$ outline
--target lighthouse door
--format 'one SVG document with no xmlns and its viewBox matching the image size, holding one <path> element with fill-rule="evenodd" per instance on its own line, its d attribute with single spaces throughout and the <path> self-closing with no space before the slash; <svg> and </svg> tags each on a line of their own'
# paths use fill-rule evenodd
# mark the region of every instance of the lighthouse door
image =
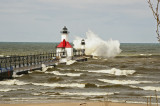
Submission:
<svg viewBox="0 0 160 106">
<path fill-rule="evenodd" d="M 61 56 L 62 58 L 66 58 L 67 57 L 65 49 L 62 49 L 62 53 Z"/>
</svg>

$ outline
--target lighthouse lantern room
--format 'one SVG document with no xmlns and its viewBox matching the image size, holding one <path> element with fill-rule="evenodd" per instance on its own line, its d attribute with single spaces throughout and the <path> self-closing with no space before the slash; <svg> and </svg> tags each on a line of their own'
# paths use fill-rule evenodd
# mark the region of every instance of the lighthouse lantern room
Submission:
<svg viewBox="0 0 160 106">
<path fill-rule="evenodd" d="M 65 25 L 64 27 L 60 33 L 62 34 L 61 36 L 61 40 L 62 42 L 65 38 L 66 41 L 68 41 L 68 36 L 69 32 L 67 28 L 66 27 Z"/>
<path fill-rule="evenodd" d="M 56 53 L 59 58 L 68 58 L 68 59 L 72 58 L 73 54 L 73 48 L 69 42 L 68 41 L 68 36 L 69 32 L 67 28 L 66 27 L 65 25 L 61 32 L 61 41 L 59 45 L 58 45 L 56 49 Z"/>
</svg>

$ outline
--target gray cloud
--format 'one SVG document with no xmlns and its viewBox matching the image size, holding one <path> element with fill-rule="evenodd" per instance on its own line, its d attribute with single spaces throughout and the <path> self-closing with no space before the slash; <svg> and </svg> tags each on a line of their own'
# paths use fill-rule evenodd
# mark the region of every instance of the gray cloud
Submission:
<svg viewBox="0 0 160 106">
<path fill-rule="evenodd" d="M 1 29 L 0 33 L 1 41 L 45 41 L 43 42 L 52 41 L 58 41 L 60 38 L 60 34 L 59 32 L 64 25 L 68 27 L 71 32 L 70 37 L 72 42 L 73 38 L 74 40 L 74 35 L 83 35 L 89 29 L 93 30 L 93 32 L 97 33 L 100 37 L 107 40 L 107 39 L 111 38 L 119 40 L 122 42 L 156 42 L 156 38 L 154 38 L 154 26 L 154 22 L 151 11 L 149 9 L 147 2 L 143 0 L 11 0 L 0 0 L 0 29 Z"/>
</svg>

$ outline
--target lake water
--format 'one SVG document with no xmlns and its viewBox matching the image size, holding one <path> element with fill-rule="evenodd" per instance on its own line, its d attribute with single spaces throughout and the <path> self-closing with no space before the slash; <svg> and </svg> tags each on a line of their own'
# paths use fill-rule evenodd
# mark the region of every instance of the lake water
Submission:
<svg viewBox="0 0 160 106">
<path fill-rule="evenodd" d="M 152 101 L 156 104 L 155 91 L 157 89 L 158 99 L 160 103 L 160 44 L 131 44 L 123 43 L 120 47 L 122 51 L 119 55 L 114 58 L 95 57 L 90 59 L 86 62 L 76 62 L 70 65 L 59 65 L 55 68 L 50 68 L 46 71 L 42 72 L 38 70 L 25 75 L 16 76 L 12 79 L 8 80 L 0 81 L 0 103 L 25 103 L 29 102 L 36 103 L 61 102 L 68 101 L 104 101 L 104 99 L 115 102 L 140 103 L 146 103 L 147 97 L 152 96 Z M 55 51 L 55 47 L 58 43 L 14 43 L 0 42 L 0 56 L 16 55 L 22 55 L 39 53 Z"/>
</svg>

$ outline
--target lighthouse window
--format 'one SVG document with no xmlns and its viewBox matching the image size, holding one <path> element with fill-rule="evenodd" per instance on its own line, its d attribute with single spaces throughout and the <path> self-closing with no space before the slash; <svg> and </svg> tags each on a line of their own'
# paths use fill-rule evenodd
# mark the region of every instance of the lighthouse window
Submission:
<svg viewBox="0 0 160 106">
<path fill-rule="evenodd" d="M 63 31 L 63 33 L 69 33 L 67 31 Z"/>
</svg>

